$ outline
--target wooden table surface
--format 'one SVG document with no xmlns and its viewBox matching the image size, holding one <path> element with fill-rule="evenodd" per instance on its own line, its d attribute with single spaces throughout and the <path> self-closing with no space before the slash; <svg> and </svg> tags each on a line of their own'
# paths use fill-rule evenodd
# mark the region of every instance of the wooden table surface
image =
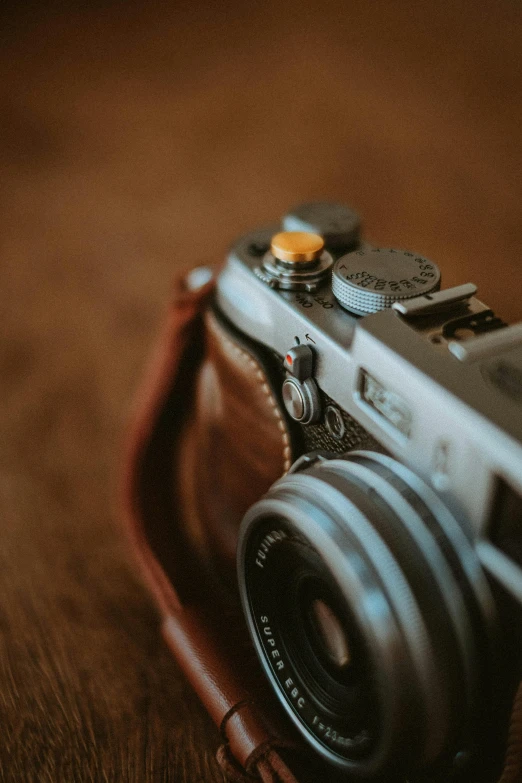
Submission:
<svg viewBox="0 0 522 783">
<path fill-rule="evenodd" d="M 0 93 L 0 282 L 2 338 L 0 348 L 0 667 L 0 781 L 221 782 L 213 756 L 219 738 L 160 640 L 156 613 L 138 579 L 119 530 L 115 494 L 123 429 L 133 393 L 168 296 L 169 280 L 178 265 L 219 257 L 238 232 L 272 219 L 299 200 L 322 198 L 345 200 L 363 213 L 367 236 L 383 243 L 417 249 L 440 264 L 446 286 L 474 280 L 482 298 L 509 321 L 522 320 L 522 171 L 520 163 L 522 26 L 519 4 L 506 0 L 442 3 L 363 1 L 245 3 L 93 3 L 90 10 L 77 5 L 4 3 L 1 8 Z"/>
</svg>

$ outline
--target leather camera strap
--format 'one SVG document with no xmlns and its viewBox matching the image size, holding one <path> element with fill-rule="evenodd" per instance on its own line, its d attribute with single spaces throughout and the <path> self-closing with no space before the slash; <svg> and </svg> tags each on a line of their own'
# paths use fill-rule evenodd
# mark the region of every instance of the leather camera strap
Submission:
<svg viewBox="0 0 522 783">
<path fill-rule="evenodd" d="M 225 606 L 220 604 L 214 586 L 206 581 L 183 536 L 183 520 L 177 518 L 172 477 L 172 458 L 204 351 L 203 314 L 211 299 L 214 288 L 213 278 L 194 290 L 187 285 L 188 273 L 175 281 L 171 303 L 165 323 L 136 400 L 126 447 L 122 493 L 124 521 L 137 563 L 162 615 L 162 632 L 179 665 L 220 730 L 224 741 L 217 754 L 218 762 L 230 781 L 241 783 L 258 780 L 264 783 L 305 783 L 332 778 L 296 738 L 291 727 L 281 728 L 278 708 L 255 663 L 245 659 L 238 667 L 238 645 L 244 644 L 223 621 Z M 514 706 L 505 767 L 500 783 L 522 783 L 522 685 Z M 171 564 L 167 570 L 159 561 L 157 554 L 168 550 Z"/>
<path fill-rule="evenodd" d="M 243 782 L 257 780 L 267 783 L 296 783 L 316 779 L 303 771 L 297 778 L 287 764 L 288 756 L 293 770 L 300 767 L 298 745 L 278 725 L 277 708 L 273 717 L 263 695 L 261 706 L 254 696 L 259 689 L 250 679 L 248 662 L 237 668 L 237 640 L 225 623 L 211 586 L 206 586 L 200 570 L 185 547 L 172 493 L 171 458 L 203 352 L 204 329 L 202 315 L 212 295 L 214 284 L 212 280 L 194 290 L 188 289 L 183 275 L 175 283 L 171 304 L 163 329 L 136 400 L 127 442 L 123 490 L 124 523 L 138 564 L 163 618 L 162 629 L 164 637 L 184 673 L 220 730 L 224 741 L 217 755 L 218 761 L 230 780 Z M 158 546 L 172 549 L 173 566 L 168 575 L 156 556 Z"/>
</svg>

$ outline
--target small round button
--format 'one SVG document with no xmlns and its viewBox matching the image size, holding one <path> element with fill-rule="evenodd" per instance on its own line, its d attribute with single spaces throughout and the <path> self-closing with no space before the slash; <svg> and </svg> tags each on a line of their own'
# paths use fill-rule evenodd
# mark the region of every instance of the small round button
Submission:
<svg viewBox="0 0 522 783">
<path fill-rule="evenodd" d="M 335 405 L 327 405 L 324 416 L 326 427 L 331 435 L 337 440 L 342 440 L 346 431 L 346 427 L 340 411 Z"/>
<path fill-rule="evenodd" d="M 332 290 L 340 305 L 357 315 L 374 313 L 389 307 L 396 301 L 420 296 L 439 289 L 440 285 L 440 271 L 433 262 L 412 252 L 392 249 L 373 248 L 349 253 L 336 260 L 332 275 Z"/>
<path fill-rule="evenodd" d="M 283 383 L 282 392 L 283 400 L 286 410 L 293 419 L 303 424 L 315 423 L 320 418 L 322 410 L 320 397 L 317 385 L 313 378 L 308 378 L 301 382 L 294 378 L 289 376 Z"/>
<path fill-rule="evenodd" d="M 299 421 L 303 418 L 305 411 L 305 402 L 304 397 L 298 383 L 292 380 L 286 380 L 283 385 L 283 401 L 288 412 L 293 419 Z"/>
<path fill-rule="evenodd" d="M 271 245 L 271 253 L 276 259 L 294 264 L 308 263 L 319 258 L 324 248 L 324 242 L 321 236 L 313 233 L 298 231 L 284 231 L 277 234 L 272 238 Z"/>
</svg>

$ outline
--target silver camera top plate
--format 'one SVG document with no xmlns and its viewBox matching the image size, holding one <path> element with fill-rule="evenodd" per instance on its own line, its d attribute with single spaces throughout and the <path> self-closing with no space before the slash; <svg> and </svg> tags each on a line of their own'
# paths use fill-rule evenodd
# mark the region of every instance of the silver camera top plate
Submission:
<svg viewBox="0 0 522 783">
<path fill-rule="evenodd" d="M 310 345 L 314 354 L 314 377 L 320 388 L 373 435 L 388 451 L 426 479 L 470 524 L 470 535 L 481 539 L 481 548 L 489 570 L 505 574 L 501 580 L 522 600 L 522 570 L 489 543 L 487 537 L 497 479 L 504 480 L 522 497 L 522 329 L 510 327 L 471 339 L 460 351 L 429 330 L 447 309 L 447 321 L 456 316 L 451 311 L 452 303 L 469 313 L 485 311 L 487 307 L 472 296 L 473 288 L 434 295 L 431 309 L 427 298 L 358 318 L 341 307 L 333 295 L 330 278 L 313 292 L 276 290 L 256 275 L 261 255 L 280 226 L 274 225 L 243 236 L 233 247 L 217 284 L 217 305 L 239 330 L 283 356 L 298 343 Z"/>
</svg>

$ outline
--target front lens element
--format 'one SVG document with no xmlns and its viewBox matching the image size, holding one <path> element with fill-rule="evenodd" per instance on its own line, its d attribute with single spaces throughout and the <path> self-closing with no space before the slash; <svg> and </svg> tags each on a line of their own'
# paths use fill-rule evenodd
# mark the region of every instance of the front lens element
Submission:
<svg viewBox="0 0 522 783">
<path fill-rule="evenodd" d="M 341 671 L 347 669 L 351 661 L 351 652 L 347 636 L 339 618 L 329 605 L 321 598 L 314 598 L 310 606 L 308 612 L 309 621 L 312 627 L 314 635 L 317 639 L 330 664 Z"/>
</svg>

